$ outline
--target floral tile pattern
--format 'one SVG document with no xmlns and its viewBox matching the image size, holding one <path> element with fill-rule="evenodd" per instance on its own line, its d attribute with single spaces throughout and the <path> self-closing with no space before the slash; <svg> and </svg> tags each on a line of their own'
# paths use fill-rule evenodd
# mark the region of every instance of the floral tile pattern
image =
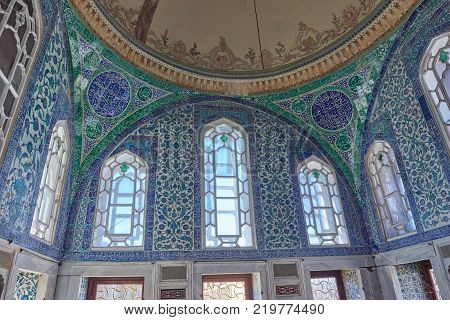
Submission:
<svg viewBox="0 0 450 320">
<path fill-rule="evenodd" d="M 414 13 L 401 31 L 403 36 L 397 39 L 390 52 L 372 96 L 372 101 L 369 107 L 369 120 L 366 125 L 362 155 L 366 152 L 371 142 L 376 139 L 385 140 L 393 146 L 411 206 L 418 233 L 401 239 L 387 242 L 383 237 L 376 210 L 368 186 L 363 186 L 360 192 L 365 196 L 364 202 L 368 212 L 366 220 L 375 242 L 375 251 L 383 251 L 450 235 L 450 207 L 448 199 L 450 195 L 450 175 L 448 154 L 425 99 L 418 75 L 422 57 L 432 39 L 447 30 L 450 15 L 441 1 L 425 1 Z M 433 28 L 422 28 L 421 25 L 431 25 Z M 363 176 L 364 184 L 369 184 L 368 180 Z"/>
<path fill-rule="evenodd" d="M 88 285 L 89 283 L 89 278 L 87 277 L 82 277 L 81 279 L 79 291 L 77 298 L 77 300 L 86 300 L 87 296 Z"/>
<path fill-rule="evenodd" d="M 194 191 L 193 172 L 193 119 L 190 108 L 184 108 L 163 117 L 158 121 L 158 151 L 154 230 L 154 250 L 191 250 L 193 246 L 193 209 L 194 205 L 192 195 Z"/>
<path fill-rule="evenodd" d="M 39 283 L 40 275 L 35 273 L 22 271 L 19 271 L 18 275 L 14 294 L 13 299 L 16 300 L 36 300 L 37 296 L 38 285 Z"/>
<path fill-rule="evenodd" d="M 42 8 L 45 25 L 41 50 L 36 61 L 7 155 L 0 169 L 0 237 L 54 258 L 63 260 L 138 261 L 189 259 L 257 259 L 308 256 L 370 254 L 450 235 L 449 181 L 450 171 L 448 155 L 431 116 L 417 76 L 421 58 L 430 40 L 445 29 L 450 18 L 441 1 L 425 0 L 401 29 L 365 54 L 325 77 L 288 91 L 253 97 L 225 97 L 209 95 L 174 86 L 136 69 L 109 50 L 89 31 L 66 1 L 42 0 Z M 199 133 L 203 125 L 221 117 L 227 117 L 245 127 L 249 137 L 257 248 L 248 250 L 203 250 L 201 241 L 200 160 Z M 90 250 L 90 244 L 98 185 L 98 175 L 102 162 L 110 156 L 129 148 L 149 164 L 149 186 L 144 251 L 101 252 Z M 336 171 L 350 238 L 350 247 L 310 248 L 307 241 L 295 165 L 311 155 L 329 161 Z M 393 146 L 417 226 L 417 234 L 387 243 L 383 237 L 363 164 L 366 149 L 374 139 L 385 139 Z M 72 144 L 71 165 L 54 245 L 49 246 L 27 236 L 37 195 L 35 186 L 42 172 L 49 133 L 55 122 L 62 119 L 70 119 Z M 423 25 L 432 26 L 422 33 Z"/>
<path fill-rule="evenodd" d="M 275 249 L 288 249 L 298 247 L 300 242 L 299 234 L 300 232 L 294 204 L 294 196 L 292 192 L 286 192 L 286 190 L 292 190 L 291 179 L 288 158 L 288 148 L 287 139 L 290 132 L 280 123 L 271 118 L 260 114 L 255 120 L 255 138 L 257 154 L 256 162 L 259 179 L 259 186 L 261 197 L 262 225 L 257 225 L 263 229 L 263 233 L 265 237 L 265 244 L 266 248 Z"/>
<path fill-rule="evenodd" d="M 343 270 L 342 272 L 342 276 L 344 284 L 345 293 L 346 293 L 347 300 L 364 300 L 364 294 L 361 285 L 358 273 L 358 271 L 354 270 Z"/>
<path fill-rule="evenodd" d="M 404 300 L 430 300 L 429 294 L 427 290 L 425 276 L 419 262 L 409 264 L 399 265 L 395 267 L 396 269 L 398 279 L 400 286 L 403 301 Z"/>
<path fill-rule="evenodd" d="M 415 96 L 413 85 L 407 75 L 403 60 L 394 60 L 386 75 L 378 100 L 378 109 L 375 114 L 379 116 L 385 114 L 389 116 L 404 165 L 408 170 L 404 171 L 408 177 L 417 206 L 421 213 L 420 219 L 425 230 L 436 228 L 448 224 L 450 216 L 450 205 L 448 200 L 450 196 L 450 183 L 446 175 L 436 151 L 435 143 L 424 118 L 421 114 L 419 103 Z"/>
<path fill-rule="evenodd" d="M 294 253 L 318 255 L 339 252 L 334 249 L 309 249 L 301 231 L 303 215 L 298 211 L 301 206 L 295 199 L 293 184 L 298 180 L 293 178 L 291 164 L 299 161 L 293 156 L 290 146 L 301 145 L 301 154 L 317 150 L 309 143 L 290 142 L 298 133 L 292 126 L 257 109 L 230 101 L 217 101 L 188 103 L 153 113 L 139 120 L 135 130 L 122 133 L 118 140 L 123 141 L 118 145 L 112 142 L 100 159 L 105 159 L 126 148 L 144 158 L 149 165 L 150 175 L 146 223 L 145 250 L 140 252 L 95 252 L 90 247 L 98 184 L 97 176 L 102 162 L 97 161 L 87 174 L 88 180 L 81 186 L 71 210 L 65 247 L 65 259 L 76 260 L 100 259 L 108 261 L 112 259 L 139 261 L 162 259 L 198 258 L 209 259 L 215 258 L 289 256 Z M 242 125 L 247 131 L 249 138 L 250 166 L 252 174 L 253 198 L 256 226 L 257 250 L 202 250 L 202 226 L 199 176 L 200 168 L 199 155 L 201 151 L 199 140 L 202 126 L 223 116 Z M 363 252 L 368 245 L 360 211 L 351 196 L 347 195 L 348 188 L 343 180 L 343 200 L 348 208 L 346 212 L 348 224 L 352 231 L 351 242 L 355 248 L 342 248 L 341 252 L 347 254 Z"/>
<path fill-rule="evenodd" d="M 66 212 L 69 197 L 63 197 L 56 236 L 53 246 L 46 245 L 29 236 L 29 232 L 38 190 L 36 186 L 40 179 L 44 165 L 46 150 L 52 128 L 57 120 L 72 118 L 70 94 L 71 90 L 70 75 L 66 42 L 65 27 L 60 15 L 60 3 L 49 0 L 41 3 L 44 24 L 41 42 L 41 48 L 37 56 L 25 96 L 21 107 L 7 154 L 0 168 L 0 237 L 11 240 L 19 244 L 56 258 L 60 257 L 67 217 Z M 66 187 L 71 181 L 69 172 L 69 177 L 66 181 Z"/>
</svg>

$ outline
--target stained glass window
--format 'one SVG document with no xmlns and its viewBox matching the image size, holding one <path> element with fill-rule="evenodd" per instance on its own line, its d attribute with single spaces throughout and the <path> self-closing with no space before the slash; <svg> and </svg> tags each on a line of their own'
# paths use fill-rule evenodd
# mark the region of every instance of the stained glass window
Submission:
<svg viewBox="0 0 450 320">
<path fill-rule="evenodd" d="M 410 234 L 415 232 L 416 228 L 403 183 L 393 150 L 389 144 L 383 141 L 375 141 L 368 151 L 366 158 L 366 167 L 370 181 L 379 216 L 382 223 L 386 239 L 389 240 Z"/>
<path fill-rule="evenodd" d="M 14 119 L 18 109 L 17 105 L 37 50 L 39 38 L 38 29 L 37 6 L 34 0 L 0 0 L 0 43 L 1 47 L 0 54 L 0 156 L 5 152 L 6 141 L 8 134 L 12 128 Z"/>
<path fill-rule="evenodd" d="M 436 120 L 439 126 L 447 145 L 450 151 L 450 57 L 450 31 L 439 36 L 432 40 L 426 52 L 422 62 L 421 75 L 421 79 L 424 90 L 431 107 L 432 113 Z"/>
<path fill-rule="evenodd" d="M 148 170 L 147 165 L 141 158 L 128 151 L 124 151 L 106 160 L 102 167 L 100 177 L 97 201 L 92 248 L 99 248 L 117 247 L 128 248 L 143 247 L 146 201 L 147 179 L 147 174 Z"/>
<path fill-rule="evenodd" d="M 53 129 L 48 150 L 47 158 L 41 180 L 38 198 L 30 232 L 33 236 L 52 244 L 56 227 L 59 210 L 67 169 L 69 153 L 69 133 L 67 125 L 67 121 L 58 121 Z"/>
<path fill-rule="evenodd" d="M 300 191 L 306 223 L 309 241 L 310 245 L 349 245 L 349 240 L 343 210 L 336 177 L 333 169 L 315 156 L 312 156 L 299 165 L 298 172 Z"/>
<path fill-rule="evenodd" d="M 221 119 L 206 126 L 202 136 L 203 146 L 203 179 L 204 183 L 202 204 L 204 229 L 204 244 L 206 248 L 227 247 L 254 247 L 252 202 L 251 195 L 251 183 L 249 173 L 248 143 L 245 132 L 240 126 L 226 119 Z"/>
</svg>

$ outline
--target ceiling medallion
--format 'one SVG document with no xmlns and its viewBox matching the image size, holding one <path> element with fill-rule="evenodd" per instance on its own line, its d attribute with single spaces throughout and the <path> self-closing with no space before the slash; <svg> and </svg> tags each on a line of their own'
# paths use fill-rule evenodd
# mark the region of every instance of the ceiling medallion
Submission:
<svg viewBox="0 0 450 320">
<path fill-rule="evenodd" d="M 107 71 L 97 75 L 93 80 L 88 89 L 88 102 L 96 113 L 104 117 L 114 117 L 119 115 L 126 109 L 131 98 L 131 89 L 130 85 L 124 76 L 117 72 L 113 71 Z"/>
</svg>

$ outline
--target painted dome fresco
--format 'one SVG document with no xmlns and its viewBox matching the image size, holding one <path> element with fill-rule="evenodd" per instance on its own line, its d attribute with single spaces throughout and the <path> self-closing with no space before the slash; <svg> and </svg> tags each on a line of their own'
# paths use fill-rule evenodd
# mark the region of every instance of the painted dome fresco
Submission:
<svg viewBox="0 0 450 320">
<path fill-rule="evenodd" d="M 173 82 L 205 91 L 245 94 L 280 90 L 311 80 L 336 68 L 364 50 L 393 28 L 415 4 L 416 0 L 276 0 L 229 0 L 225 1 L 191 0 L 72 0 L 92 28 L 101 38 L 128 58 L 133 51 L 135 57 L 127 59 L 144 69 Z"/>
</svg>

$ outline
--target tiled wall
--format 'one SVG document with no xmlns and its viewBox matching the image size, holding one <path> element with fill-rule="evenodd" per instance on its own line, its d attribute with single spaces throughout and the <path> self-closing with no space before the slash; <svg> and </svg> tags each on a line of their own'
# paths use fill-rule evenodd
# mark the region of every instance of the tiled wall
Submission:
<svg viewBox="0 0 450 320">
<path fill-rule="evenodd" d="M 301 204 L 295 195 L 296 190 L 293 186 L 298 184 L 295 169 L 298 163 L 313 154 L 324 159 L 322 152 L 302 136 L 296 128 L 271 115 L 245 105 L 223 101 L 195 103 L 168 109 L 163 113 L 155 113 L 140 119 L 142 125 L 130 133 L 123 132 L 119 145 L 112 143 L 88 172 L 75 197 L 78 201 L 72 204 L 65 246 L 65 260 L 143 261 L 165 259 L 210 259 L 288 257 L 296 255 L 319 255 L 368 253 L 369 246 L 361 212 L 348 184 L 344 179 L 338 179 L 352 246 L 340 248 L 309 248 L 307 241 Z M 253 197 L 256 226 L 257 250 L 203 250 L 201 243 L 202 226 L 200 188 L 200 132 L 204 125 L 225 116 L 242 126 L 247 132 L 249 139 L 250 165 L 252 173 Z M 92 251 L 90 247 L 100 168 L 104 160 L 125 149 L 130 150 L 144 159 L 149 167 L 149 188 L 147 194 L 147 213 L 144 252 L 106 252 Z"/>
<path fill-rule="evenodd" d="M 15 288 L 13 300 L 36 300 L 37 298 L 39 282 L 42 275 L 36 273 L 23 271 L 19 271 Z"/>
<path fill-rule="evenodd" d="M 361 282 L 359 272 L 358 270 L 343 270 L 342 272 L 342 276 L 347 300 L 364 300 L 364 293 L 363 291 Z"/>
<path fill-rule="evenodd" d="M 55 258 L 60 258 L 67 217 L 68 194 L 71 178 L 66 179 L 66 186 L 62 200 L 61 211 L 59 216 L 54 244 L 50 246 L 30 237 L 29 232 L 38 194 L 38 186 L 45 162 L 51 129 L 58 119 L 72 119 L 70 92 L 69 66 L 65 28 L 61 15 L 60 1 L 47 0 L 40 1 L 43 20 L 41 42 L 37 57 L 19 113 L 5 158 L 0 169 L 0 237 Z"/>
<path fill-rule="evenodd" d="M 341 69 L 321 79 L 288 91 L 254 97 L 214 97 L 176 87 L 141 72 L 104 47 L 85 26 L 67 2 L 47 0 L 42 2 L 44 28 L 42 44 L 6 157 L 0 172 L 0 237 L 58 259 L 64 242 L 64 258 L 72 260 L 148 260 L 256 258 L 360 254 L 382 251 L 450 235 L 448 197 L 450 188 L 448 155 L 426 104 L 418 77 L 420 61 L 429 41 L 448 26 L 449 14 L 440 0 L 425 0 L 406 23 L 403 29 L 389 37 L 372 50 Z M 257 250 L 204 251 L 201 247 L 201 231 L 199 160 L 189 156 L 198 154 L 198 133 L 203 124 L 223 116 L 242 124 L 249 133 L 254 186 Z M 144 252 L 94 252 L 89 249 L 100 165 L 110 154 L 129 148 L 146 160 L 151 168 L 147 202 L 147 226 Z M 351 246 L 343 248 L 308 248 L 295 171 L 297 163 L 314 153 L 333 164 L 340 178 L 339 185 L 345 208 Z M 363 165 L 364 155 L 373 139 L 386 139 L 394 148 L 416 222 L 418 234 L 388 243 L 384 241 Z M 37 187 L 45 160 L 46 148 L 53 123 L 61 119 L 69 119 L 72 126 L 72 165 L 59 218 L 54 246 L 48 246 L 28 236 L 37 195 Z M 163 161 L 161 156 L 165 151 L 171 162 Z M 184 167 L 175 172 L 173 165 L 178 163 Z M 172 201 L 177 206 L 168 207 L 163 204 Z M 193 161 L 179 161 L 188 156 Z M 164 190 L 171 190 L 169 198 Z"/>
<path fill-rule="evenodd" d="M 371 229 L 375 243 L 376 250 L 384 251 L 446 236 L 450 234 L 450 166 L 449 156 L 437 126 L 429 110 L 419 78 L 419 70 L 424 53 L 433 38 L 447 30 L 450 17 L 444 1 L 424 1 L 414 13 L 401 31 L 402 36 L 397 39 L 382 69 L 382 76 L 376 84 L 372 97 L 372 103 L 369 108 L 369 120 L 366 125 L 362 158 L 374 139 L 386 140 L 392 145 L 397 159 L 417 228 L 417 234 L 387 243 L 384 239 L 367 178 L 363 171 L 363 184 L 361 191 L 368 210 L 366 217 L 367 224 Z"/>
<path fill-rule="evenodd" d="M 416 263 L 412 263 L 395 266 L 402 297 L 403 300 L 429 300 L 430 298 L 429 293 L 427 289 L 425 277 L 423 269 L 419 261 Z"/>
</svg>

